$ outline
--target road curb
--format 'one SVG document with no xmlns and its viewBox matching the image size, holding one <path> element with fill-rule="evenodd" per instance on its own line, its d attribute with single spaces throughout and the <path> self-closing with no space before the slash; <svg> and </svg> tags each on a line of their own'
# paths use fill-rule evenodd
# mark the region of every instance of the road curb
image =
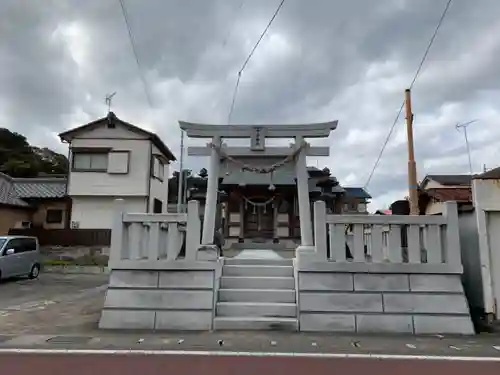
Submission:
<svg viewBox="0 0 500 375">
<path fill-rule="evenodd" d="M 477 362 L 500 362 L 500 357 L 490 357 L 423 355 L 372 354 L 344 353 L 314 353 L 292 352 L 247 352 L 188 350 L 146 350 L 124 349 L 49 349 L 45 348 L 41 349 L 29 348 L 0 348 L 0 355 L 11 354 L 16 354 L 75 355 L 127 355 L 170 356 L 187 356 L 220 357 L 277 357 L 288 358 L 286 357 L 303 358 L 332 359 L 393 360 L 446 361 Z"/>
<path fill-rule="evenodd" d="M 43 266 L 43 272 L 48 273 L 73 274 L 109 274 L 109 268 L 102 266 L 86 266 L 64 265 L 58 266 Z"/>
</svg>

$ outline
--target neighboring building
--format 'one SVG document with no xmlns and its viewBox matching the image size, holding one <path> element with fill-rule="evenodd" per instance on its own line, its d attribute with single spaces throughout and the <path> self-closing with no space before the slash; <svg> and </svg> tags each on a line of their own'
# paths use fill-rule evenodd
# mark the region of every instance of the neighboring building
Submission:
<svg viewBox="0 0 500 375">
<path fill-rule="evenodd" d="M 420 205 L 424 210 L 423 214 L 441 214 L 443 211 L 443 203 L 449 201 L 456 201 L 458 205 L 459 211 L 463 210 L 472 209 L 472 204 L 471 183 L 472 177 L 469 175 L 453 175 L 427 175 L 421 183 L 420 188 L 419 200 L 421 200 Z"/>
<path fill-rule="evenodd" d="M 217 228 L 221 228 L 229 243 L 236 241 L 241 242 L 254 239 L 279 241 L 296 240 L 300 239 L 300 227 L 296 184 L 294 172 L 288 165 L 279 169 L 270 176 L 255 174 L 233 169 L 221 172 L 220 195 L 220 203 L 217 214 Z M 363 188 L 351 187 L 342 187 L 336 177 L 330 175 L 330 171 L 326 168 L 322 170 L 311 166 L 307 168 L 309 173 L 309 194 L 312 208 L 313 202 L 317 200 L 325 200 L 328 214 L 367 214 L 367 205 L 371 197 Z M 191 176 L 186 179 L 187 200 L 194 199 L 200 201 L 200 215 L 204 213 L 207 179 L 196 176 Z M 177 177 L 172 177 L 169 182 L 169 202 L 173 211 L 177 201 Z M 271 164 L 274 160 L 265 160 Z"/>
<path fill-rule="evenodd" d="M 112 228 L 113 201 L 118 198 L 124 199 L 126 210 L 130 212 L 151 212 L 160 213 L 167 212 L 169 164 L 176 159 L 170 150 L 157 135 L 117 118 L 111 111 L 108 116 L 68 131 L 59 134 L 60 139 L 70 144 L 70 171 L 67 191 L 73 202 L 71 216 L 71 228 L 106 229 Z"/>
<path fill-rule="evenodd" d="M 343 208 L 342 212 L 348 214 L 360 213 L 363 214 L 368 214 L 367 207 L 369 201 L 372 197 L 363 188 L 357 187 L 344 187 L 345 191 L 345 195 L 343 197 Z"/>
<path fill-rule="evenodd" d="M 475 210 L 467 233 L 468 237 L 465 247 L 469 254 L 462 254 L 465 273 L 466 289 L 472 291 L 468 294 L 472 307 L 480 307 L 482 311 L 496 320 L 500 319 L 500 228 L 500 167 L 498 167 L 474 176 L 472 184 L 474 206 Z"/>
<path fill-rule="evenodd" d="M 426 175 L 422 182 L 419 184 L 418 195 L 419 202 L 418 203 L 420 215 L 426 215 L 443 214 L 443 202 L 453 201 L 457 202 L 459 212 L 471 211 L 473 209 L 471 187 L 472 176 L 468 175 Z M 400 215 L 409 215 L 410 211 L 409 203 L 408 199 L 404 199 L 393 202 L 390 207 L 393 214 Z"/>
<path fill-rule="evenodd" d="M 31 227 L 49 229 L 63 229 L 68 227 L 69 223 L 69 213 L 71 210 L 71 201 L 66 195 L 66 177 L 14 178 L 0 172 L 0 235 L 6 235 L 11 228 L 27 228 Z"/>
</svg>

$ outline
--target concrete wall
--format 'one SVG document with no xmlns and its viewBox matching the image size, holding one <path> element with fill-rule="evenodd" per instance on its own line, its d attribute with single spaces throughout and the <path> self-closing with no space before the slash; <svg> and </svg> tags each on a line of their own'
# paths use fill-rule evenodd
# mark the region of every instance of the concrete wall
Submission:
<svg viewBox="0 0 500 375">
<path fill-rule="evenodd" d="M 500 300 L 500 253 L 498 249 L 500 246 L 500 179 L 474 179 L 472 182 L 472 194 L 478 233 L 478 241 L 479 245 L 478 250 L 480 263 L 479 269 L 474 271 L 481 273 L 484 312 L 492 315 L 498 319 L 498 304 Z"/>
<path fill-rule="evenodd" d="M 87 196 L 89 197 L 73 197 L 71 221 L 79 223 L 79 229 L 111 229 L 113 220 L 114 208 L 113 204 L 116 197 L 109 196 L 111 197 Z M 146 197 L 124 197 L 125 205 L 125 211 L 132 213 L 146 213 Z"/>
<path fill-rule="evenodd" d="M 39 203 L 38 206 L 37 211 L 33 213 L 32 220 L 34 226 L 41 227 L 45 229 L 62 229 L 66 228 L 67 220 L 67 216 L 69 215 L 68 208 L 69 206 L 67 202 L 54 200 L 54 201 L 47 200 Z M 50 209 L 62 210 L 62 219 L 60 223 L 47 223 L 46 220 L 47 210 L 52 210 Z"/>
<path fill-rule="evenodd" d="M 110 280 L 104 306 L 99 324 L 99 328 L 110 329 L 145 329 L 168 330 L 211 330 L 213 322 L 213 318 L 215 275 L 215 270 L 175 270 L 171 271 L 125 270 L 112 270 L 110 276 Z"/>
<path fill-rule="evenodd" d="M 425 211 L 425 215 L 443 214 L 443 202 L 432 202 L 431 200 L 427 206 Z"/>
<path fill-rule="evenodd" d="M 460 275 L 404 274 L 306 272 L 298 271 L 299 308 L 299 323 L 300 331 L 324 331 L 337 332 L 433 334 L 439 333 L 460 334 L 474 334 L 467 303 L 460 279 Z"/>
<path fill-rule="evenodd" d="M 168 179 L 170 175 L 170 165 L 165 163 L 164 168 L 163 176 L 163 181 L 151 175 L 150 190 L 149 212 L 153 212 L 155 198 L 162 202 L 162 212 L 168 212 Z M 151 145 L 152 147 L 152 154 L 160 154 L 159 149 L 155 145 Z"/>
<path fill-rule="evenodd" d="M 5 206 L 0 206 L 0 235 L 8 235 L 9 229 L 13 228 L 20 225 L 22 221 L 31 221 L 32 215 L 32 211 L 25 208 L 20 208 Z"/>
<path fill-rule="evenodd" d="M 459 213 L 459 230 L 462 258 L 462 262 L 464 269 L 464 273 L 462 278 L 466 295 L 471 308 L 484 308 L 482 279 L 481 274 L 481 265 L 479 253 L 479 247 L 478 232 L 475 211 L 463 212 Z"/>
</svg>

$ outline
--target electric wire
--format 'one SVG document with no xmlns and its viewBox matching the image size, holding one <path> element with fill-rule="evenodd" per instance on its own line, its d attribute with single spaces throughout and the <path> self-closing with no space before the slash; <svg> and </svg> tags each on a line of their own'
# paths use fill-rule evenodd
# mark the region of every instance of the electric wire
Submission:
<svg viewBox="0 0 500 375">
<path fill-rule="evenodd" d="M 409 88 L 412 89 L 420 73 L 429 53 L 444 20 L 447 14 L 451 4 L 453 0 L 448 0 L 446 5 L 439 20 L 434 32 L 429 42 L 422 58 L 411 83 Z M 376 170 L 378 166 L 389 141 L 393 133 L 398 121 L 404 107 L 405 102 L 403 101 L 386 138 L 376 160 L 367 180 L 364 186 L 365 189 L 369 185 Z"/>
<path fill-rule="evenodd" d="M 281 1 L 270 20 L 257 41 L 242 65 L 241 69 L 239 70 L 233 93 L 230 110 L 228 115 L 228 119 L 227 123 L 230 124 L 232 115 L 234 110 L 234 108 L 242 74 L 249 62 L 257 48 L 269 29 L 284 4 L 285 0 L 281 0 Z"/>
<path fill-rule="evenodd" d="M 152 99 L 147 82 L 145 78 L 139 57 L 136 46 L 136 44 L 129 19 L 128 12 L 124 0 L 119 0 L 120 5 L 125 24 L 128 32 L 129 39 L 134 57 L 136 62 L 140 78 L 142 83 L 146 98 L 147 102 L 151 109 L 153 109 L 153 104 Z"/>
</svg>

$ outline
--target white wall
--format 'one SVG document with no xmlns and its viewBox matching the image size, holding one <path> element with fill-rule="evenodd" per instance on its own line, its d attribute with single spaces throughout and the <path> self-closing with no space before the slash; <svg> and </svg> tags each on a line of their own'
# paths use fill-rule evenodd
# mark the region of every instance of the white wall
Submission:
<svg viewBox="0 0 500 375">
<path fill-rule="evenodd" d="M 72 208 L 71 221 L 79 222 L 79 229 L 111 229 L 114 210 L 114 205 L 113 205 L 115 197 L 73 197 Z M 146 212 L 146 197 L 125 197 L 125 212 L 142 213 Z"/>
<path fill-rule="evenodd" d="M 168 196 L 168 179 L 170 176 L 170 165 L 165 163 L 164 168 L 164 173 L 163 182 L 151 175 L 150 192 L 150 197 L 149 208 L 150 212 L 153 212 L 154 202 L 154 198 L 159 199 L 162 203 L 162 208 L 163 212 L 167 212 Z M 154 145 L 152 145 L 152 155 L 160 153 L 159 149 Z"/>
<path fill-rule="evenodd" d="M 473 201 L 475 209 L 478 232 L 480 267 L 482 279 L 483 295 L 484 306 L 486 313 L 492 313 L 499 317 L 497 306 L 500 302 L 500 253 L 498 250 L 500 247 L 500 180 L 489 179 L 487 180 L 473 179 L 472 186 Z"/>
<path fill-rule="evenodd" d="M 443 213 L 443 209 L 444 207 L 443 202 L 429 202 L 429 203 L 426 208 L 425 214 L 428 215 L 441 214 Z"/>
<path fill-rule="evenodd" d="M 150 141 L 146 139 L 130 139 L 126 140 L 122 139 L 91 139 L 77 138 L 72 141 L 71 147 L 109 147 L 115 150 L 121 150 L 130 151 L 129 160 L 129 169 L 127 174 L 111 174 L 100 172 L 71 172 L 69 182 L 69 188 L 68 192 L 70 196 L 106 195 L 117 196 L 146 196 L 148 193 L 148 179 L 150 171 Z"/>
</svg>

